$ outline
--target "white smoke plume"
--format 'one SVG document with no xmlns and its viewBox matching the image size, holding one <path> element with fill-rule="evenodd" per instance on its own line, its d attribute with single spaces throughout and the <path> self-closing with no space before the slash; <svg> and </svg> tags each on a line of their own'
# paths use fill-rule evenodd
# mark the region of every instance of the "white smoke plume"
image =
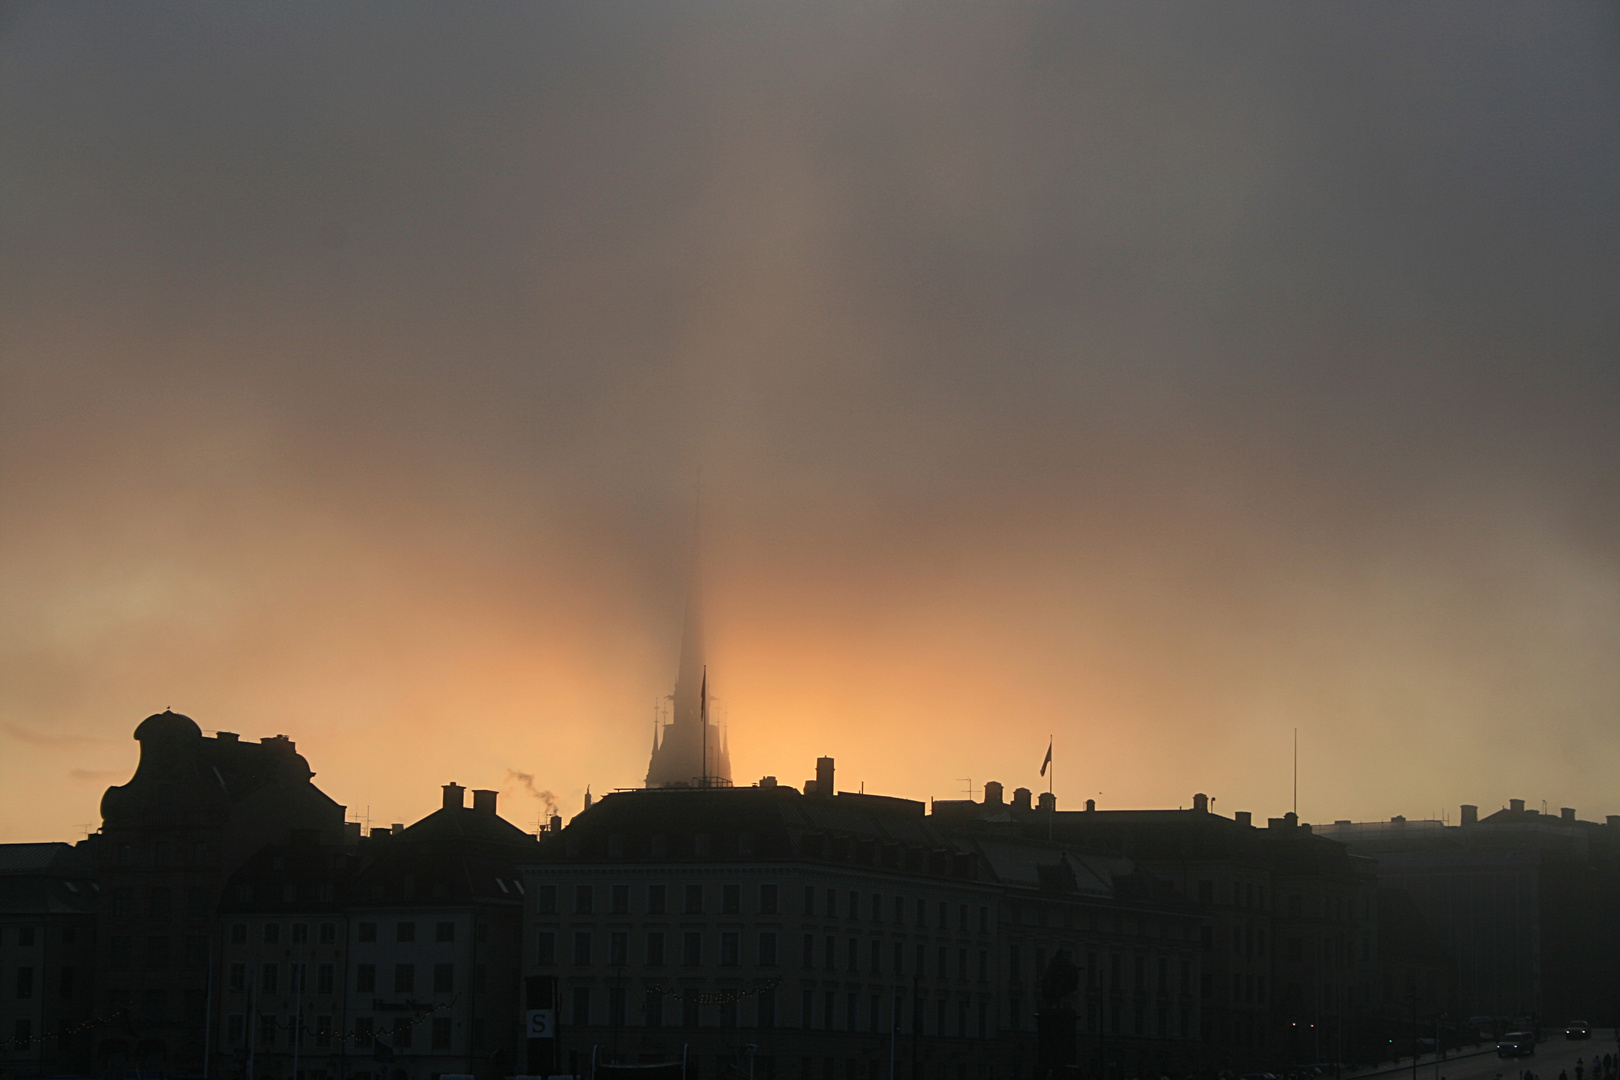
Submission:
<svg viewBox="0 0 1620 1080">
<path fill-rule="evenodd" d="M 560 813 L 555 794 L 548 790 L 538 789 L 535 782 L 535 777 L 529 773 L 508 769 L 508 780 L 518 782 L 534 797 L 541 803 L 544 808 L 545 815 L 548 819 Z"/>
</svg>

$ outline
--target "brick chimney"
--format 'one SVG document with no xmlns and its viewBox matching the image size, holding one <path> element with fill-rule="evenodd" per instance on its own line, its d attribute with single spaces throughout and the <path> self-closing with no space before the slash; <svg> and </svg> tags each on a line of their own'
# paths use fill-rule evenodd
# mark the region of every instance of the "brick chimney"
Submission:
<svg viewBox="0 0 1620 1080">
<path fill-rule="evenodd" d="M 835 793 L 835 758 L 825 756 L 817 758 L 816 769 L 816 795 L 823 797 L 832 797 Z"/>
<path fill-rule="evenodd" d="M 1238 811 L 1234 813 L 1234 819 L 1237 824 L 1244 827 L 1250 827 L 1252 824 L 1252 816 L 1250 811 Z"/>
<path fill-rule="evenodd" d="M 1471 804 L 1463 804 L 1460 808 L 1461 813 L 1460 824 L 1464 826 L 1470 826 L 1478 824 L 1478 806 Z"/>
<path fill-rule="evenodd" d="M 1208 813 L 1208 796 L 1203 793 L 1198 793 L 1194 795 L 1193 804 L 1193 808 L 1195 812 Z"/>
<path fill-rule="evenodd" d="M 1564 807 L 1560 809 L 1560 818 L 1562 822 L 1569 823 L 1576 823 L 1576 812 L 1575 808 Z"/>
<path fill-rule="evenodd" d="M 1523 813 L 1525 809 L 1525 800 L 1521 799 L 1510 799 L 1509 804 L 1510 811 L 1514 813 Z"/>
<path fill-rule="evenodd" d="M 465 788 L 454 782 L 443 785 L 443 809 L 459 809 L 464 808 L 464 802 Z"/>
<path fill-rule="evenodd" d="M 1000 782 L 991 780 L 985 783 L 983 791 L 983 804 L 986 808 L 1003 806 L 1003 786 Z"/>
<path fill-rule="evenodd" d="M 494 790 L 473 790 L 473 809 L 477 812 L 495 816 L 497 812 L 497 807 L 498 792 Z"/>
<path fill-rule="evenodd" d="M 1020 787 L 1014 790 L 1012 802 L 1012 806 L 1014 810 L 1030 811 L 1032 807 L 1032 794 L 1029 788 Z"/>
</svg>

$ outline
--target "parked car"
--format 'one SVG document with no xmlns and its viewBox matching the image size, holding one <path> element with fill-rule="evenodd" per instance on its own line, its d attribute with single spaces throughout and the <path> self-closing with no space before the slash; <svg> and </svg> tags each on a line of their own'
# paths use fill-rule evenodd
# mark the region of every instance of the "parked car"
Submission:
<svg viewBox="0 0 1620 1080">
<path fill-rule="evenodd" d="M 1507 1033 L 1497 1044 L 1497 1053 L 1500 1058 L 1512 1058 L 1534 1055 L 1536 1043 L 1534 1032 L 1522 1030 Z"/>
<path fill-rule="evenodd" d="M 1585 1040 L 1591 1037 L 1589 1025 L 1583 1020 L 1569 1021 L 1564 1033 L 1567 1040 Z"/>
</svg>

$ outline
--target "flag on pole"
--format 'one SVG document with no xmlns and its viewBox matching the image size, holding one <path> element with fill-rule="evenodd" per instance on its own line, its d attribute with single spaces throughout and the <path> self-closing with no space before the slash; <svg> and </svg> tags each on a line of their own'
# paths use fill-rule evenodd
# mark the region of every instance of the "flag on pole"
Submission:
<svg viewBox="0 0 1620 1080">
<path fill-rule="evenodd" d="M 1049 746 L 1040 769 L 1040 775 L 1045 776 L 1048 768 L 1052 762 L 1052 742 L 1049 736 Z"/>
</svg>

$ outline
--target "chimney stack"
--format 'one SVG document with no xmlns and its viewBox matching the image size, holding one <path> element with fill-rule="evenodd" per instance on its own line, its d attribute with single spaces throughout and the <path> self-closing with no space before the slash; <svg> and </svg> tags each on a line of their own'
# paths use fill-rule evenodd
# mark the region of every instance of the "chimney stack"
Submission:
<svg viewBox="0 0 1620 1080">
<path fill-rule="evenodd" d="M 1564 807 L 1560 809 L 1560 818 L 1562 822 L 1571 823 L 1576 823 L 1576 812 L 1575 808 Z"/>
<path fill-rule="evenodd" d="M 1012 806 L 1014 810 L 1030 811 L 1032 807 L 1032 794 L 1029 788 L 1020 787 L 1015 789 L 1013 795 Z"/>
<path fill-rule="evenodd" d="M 1055 796 L 1052 792 L 1040 793 L 1039 800 L 1039 809 L 1043 811 L 1052 812 L 1056 810 L 1056 801 Z"/>
<path fill-rule="evenodd" d="M 1252 824 L 1252 816 L 1250 811 L 1238 811 L 1234 813 L 1234 819 L 1238 825 L 1249 828 Z"/>
<path fill-rule="evenodd" d="M 473 790 L 473 809 L 477 812 L 496 817 L 497 807 L 498 792 L 494 790 Z"/>
<path fill-rule="evenodd" d="M 465 788 L 454 782 L 443 785 L 443 809 L 459 809 L 464 808 L 464 798 Z"/>
<path fill-rule="evenodd" d="M 824 756 L 817 759 L 816 766 L 816 795 L 829 799 L 835 792 L 835 760 L 831 757 Z"/>
<path fill-rule="evenodd" d="M 1525 809 L 1525 800 L 1521 799 L 1510 799 L 1509 806 L 1510 811 L 1514 813 L 1523 813 Z"/>
<path fill-rule="evenodd" d="M 1096 808 L 1096 804 L 1095 799 L 1088 798 L 1085 803 L 1085 809 L 1087 813 L 1095 812 Z"/>
<path fill-rule="evenodd" d="M 1461 813 L 1460 822 L 1461 826 L 1470 826 L 1478 824 L 1478 806 L 1471 804 L 1463 804 L 1460 808 Z"/>
<path fill-rule="evenodd" d="M 403 823 L 391 823 L 391 833 L 397 835 L 403 833 L 405 826 Z"/>
<path fill-rule="evenodd" d="M 986 808 L 1003 806 L 1003 786 L 1000 782 L 991 780 L 985 783 L 983 790 L 983 804 Z"/>
<path fill-rule="evenodd" d="M 550 820 L 550 832 L 557 833 L 561 831 L 563 827 L 563 821 L 561 815 L 555 813 Z"/>
<path fill-rule="evenodd" d="M 1208 813 L 1208 796 L 1203 793 L 1198 793 L 1194 795 L 1193 804 L 1193 808 L 1195 812 L 1204 813 Z"/>
<path fill-rule="evenodd" d="M 779 785 L 776 776 L 763 776 L 758 786 L 763 789 L 774 789 Z"/>
</svg>

